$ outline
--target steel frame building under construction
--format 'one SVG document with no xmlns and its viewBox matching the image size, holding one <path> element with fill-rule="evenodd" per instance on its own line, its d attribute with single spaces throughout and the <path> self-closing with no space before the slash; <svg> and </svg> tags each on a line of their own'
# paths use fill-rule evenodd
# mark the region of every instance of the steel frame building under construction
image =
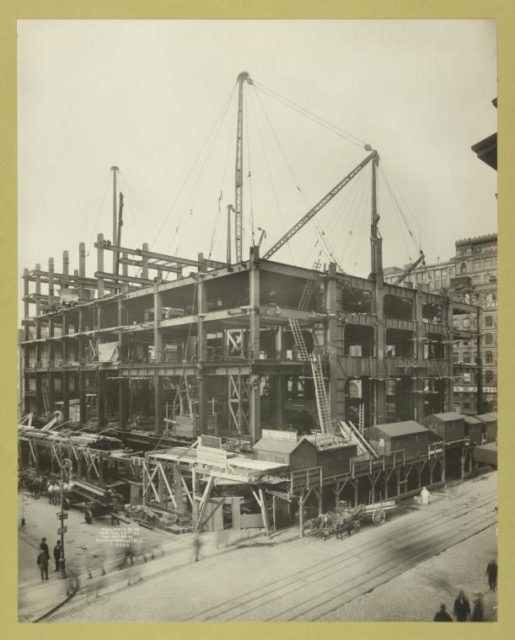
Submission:
<svg viewBox="0 0 515 640">
<path fill-rule="evenodd" d="M 380 480 L 383 495 L 400 495 L 410 489 L 409 474 L 416 469 L 412 490 L 445 478 L 444 447 L 426 447 L 412 456 L 393 450 L 379 454 L 367 441 L 367 429 L 387 423 L 422 422 L 427 416 L 453 411 L 453 340 L 475 338 L 474 331 L 459 336 L 453 326 L 455 315 L 476 313 L 476 307 L 433 293 L 384 282 L 375 188 L 378 153 L 374 151 L 312 208 L 283 238 L 261 256 L 259 246 L 251 246 L 248 258 L 242 255 L 241 220 L 242 121 L 239 117 L 236 172 L 235 217 L 235 260 L 211 261 L 199 254 L 197 260 L 156 253 L 147 246 L 128 248 L 121 245 L 121 214 L 117 225 L 116 167 L 114 167 L 113 241 L 97 235 L 95 277 L 86 277 L 86 244 L 79 245 L 79 269 L 70 274 L 68 251 L 64 252 L 61 273 L 50 257 L 47 271 L 38 266 L 23 273 L 24 316 L 21 342 L 20 413 L 87 427 L 98 434 L 112 432 L 125 444 L 125 454 L 94 453 L 83 443 L 54 434 L 52 442 L 25 428 L 23 437 L 30 445 L 24 464 L 39 466 L 34 442 L 51 449 L 50 468 L 61 467 L 63 456 L 73 456 L 88 479 L 103 482 L 102 457 L 107 467 L 125 466 L 141 486 L 143 500 L 183 511 L 186 494 L 197 527 L 205 515 L 213 487 L 230 479 L 250 486 L 267 525 L 266 491 L 276 499 L 297 500 L 301 509 L 310 495 L 317 494 L 319 511 L 323 508 L 322 488 L 329 485 L 337 501 L 345 487 L 352 487 L 351 502 L 361 502 L 359 478 L 366 478 L 366 492 L 374 500 Z M 367 164 L 372 166 L 371 227 L 371 273 L 367 279 L 341 272 L 334 263 L 308 270 L 269 259 Z M 283 456 L 233 459 L 227 450 L 250 453 L 266 428 L 266 433 L 290 431 L 295 439 L 314 432 L 315 442 L 305 446 L 307 464 L 296 469 Z M 349 451 L 345 461 L 324 471 L 317 457 L 334 448 Z M 191 445 L 202 436 L 196 457 L 189 450 L 163 451 L 163 446 Z M 468 443 L 463 434 L 457 439 L 463 477 Z M 207 436 L 216 436 L 217 447 L 206 446 Z M 239 74 L 241 116 L 241 89 L 249 74 Z M 163 274 L 177 276 L 165 281 Z"/>
</svg>

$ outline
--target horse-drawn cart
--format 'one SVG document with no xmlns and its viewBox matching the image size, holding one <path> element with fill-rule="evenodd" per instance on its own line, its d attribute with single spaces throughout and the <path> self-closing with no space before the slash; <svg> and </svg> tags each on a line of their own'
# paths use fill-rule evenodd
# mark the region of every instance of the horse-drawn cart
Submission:
<svg viewBox="0 0 515 640">
<path fill-rule="evenodd" d="M 349 536 L 360 529 L 362 521 L 370 519 L 373 524 L 378 526 L 384 523 L 386 519 L 386 512 L 396 508 L 396 503 L 393 499 L 354 507 L 350 507 L 345 503 L 338 503 L 336 511 L 322 514 L 307 521 L 303 533 L 305 535 L 318 536 L 325 540 L 335 533 L 337 539 L 341 539 L 345 533 Z"/>
</svg>

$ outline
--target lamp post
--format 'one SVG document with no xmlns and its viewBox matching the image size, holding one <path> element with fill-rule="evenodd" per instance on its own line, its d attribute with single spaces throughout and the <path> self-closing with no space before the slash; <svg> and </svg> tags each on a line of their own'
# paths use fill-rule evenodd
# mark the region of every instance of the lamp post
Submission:
<svg viewBox="0 0 515 640">
<path fill-rule="evenodd" d="M 72 464 L 71 459 L 65 458 L 62 463 L 60 473 L 60 511 L 57 515 L 60 521 L 60 526 L 57 531 L 57 534 L 60 535 L 61 546 L 59 562 L 60 576 L 62 578 L 67 578 L 66 570 L 64 544 L 64 535 L 68 528 L 64 525 L 64 521 L 68 518 L 68 514 L 64 510 L 64 478 L 65 471 L 69 473 L 71 472 Z"/>
</svg>

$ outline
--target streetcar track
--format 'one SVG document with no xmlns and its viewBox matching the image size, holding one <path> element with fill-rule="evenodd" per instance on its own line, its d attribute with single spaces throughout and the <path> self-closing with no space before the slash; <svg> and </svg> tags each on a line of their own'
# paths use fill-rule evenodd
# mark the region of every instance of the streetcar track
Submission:
<svg viewBox="0 0 515 640">
<path fill-rule="evenodd" d="M 310 578 L 309 585 L 311 588 L 315 582 L 325 581 L 328 578 L 341 573 L 350 568 L 360 564 L 360 561 L 356 561 L 353 555 L 352 562 L 345 564 L 346 557 L 341 563 L 333 563 L 333 568 L 329 571 L 317 571 L 316 574 L 320 574 L 315 578 L 312 574 L 306 577 Z M 269 592 L 260 597 L 270 596 L 264 601 L 262 601 L 258 604 L 252 602 L 253 606 L 244 611 L 240 611 L 243 605 L 237 605 L 239 610 L 236 616 L 237 619 L 243 615 L 247 615 L 251 611 L 265 606 L 276 601 L 282 596 L 276 594 L 271 597 Z M 308 585 L 291 582 L 274 590 L 274 592 L 289 588 L 288 592 L 285 595 L 289 596 L 294 593 L 306 588 Z M 383 546 L 374 548 L 373 551 L 381 557 L 387 550 L 395 550 L 396 543 L 386 548 Z M 312 601 L 312 597 L 299 603 L 296 603 L 292 608 L 296 608 Z M 275 619 L 285 613 L 289 609 L 286 609 L 265 620 Z M 332 591 L 336 587 L 331 587 L 323 591 L 317 593 L 317 597 Z M 399 565 L 399 558 L 393 558 L 389 564 Z M 379 574 L 385 572 L 385 564 L 383 563 L 378 569 Z M 429 549 L 434 548 L 432 543 L 428 542 L 424 547 L 426 551 Z M 235 617 L 225 615 L 223 620 L 230 620 L 235 619 Z M 477 520 L 484 521 L 484 519 L 481 515 Z M 403 540 L 411 539 L 413 536 L 406 537 Z M 237 608 L 234 605 L 231 609 Z M 206 620 L 213 620 L 211 617 Z"/>
<path fill-rule="evenodd" d="M 489 492 L 477 499 L 461 504 L 455 509 L 450 505 L 444 503 L 426 511 L 422 520 L 409 517 L 421 514 L 420 508 L 406 513 L 406 521 L 401 515 L 389 524 L 408 522 L 401 531 L 390 531 L 379 539 L 370 539 L 376 529 L 371 527 L 368 531 L 362 531 L 355 547 L 349 546 L 346 550 L 339 546 L 335 557 L 328 558 L 256 587 L 244 593 L 212 606 L 208 609 L 184 618 L 174 617 L 175 621 L 246 620 L 278 620 L 289 614 L 288 620 L 295 620 L 304 617 L 310 612 L 320 611 L 314 616 L 310 616 L 310 620 L 323 618 L 363 595 L 364 591 L 359 587 L 370 585 L 365 591 L 370 591 L 408 570 L 424 559 L 431 557 L 480 532 L 476 530 L 466 538 L 460 537 L 479 521 L 477 512 L 492 503 L 496 491 Z M 281 600 L 328 579 L 334 580 L 335 575 L 354 568 L 360 563 L 373 558 L 374 554 L 395 551 L 402 535 L 402 545 L 408 545 L 419 533 L 429 534 L 443 522 L 455 522 L 460 519 L 466 520 L 455 532 L 442 538 L 436 546 L 430 541 L 422 545 L 418 544 L 419 552 L 401 561 L 397 557 L 388 562 L 400 570 L 392 574 L 392 565 L 385 574 L 384 564 L 373 575 L 369 572 L 364 580 L 357 582 L 361 576 L 356 576 L 342 589 L 337 585 L 323 591 L 317 591 L 315 596 L 293 604 L 266 618 L 251 615 L 275 602 L 281 605 Z M 304 555 L 325 545 L 328 550 L 335 547 L 334 541 L 321 543 L 317 540 L 302 538 L 290 541 Z M 58 621 L 73 620 L 78 607 L 71 606 L 48 618 Z M 484 523 L 486 518 L 484 512 L 479 519 Z M 111 594 L 99 598 L 108 601 Z M 169 572 L 162 569 L 158 575 Z M 311 605 L 308 609 L 302 609 L 306 604 Z M 496 519 L 487 526 L 494 526 Z M 330 606 L 337 599 L 337 605 Z M 327 592 L 332 596 L 327 599 Z"/>
<path fill-rule="evenodd" d="M 434 556 L 435 548 L 429 543 L 423 546 L 422 551 L 414 556 L 406 559 L 399 564 L 398 559 L 393 559 L 389 562 L 395 567 L 404 567 L 402 571 L 389 575 L 375 584 L 369 589 L 370 591 L 398 576 L 420 563 Z M 304 616 L 310 612 L 325 606 L 329 602 L 335 600 L 352 591 L 366 584 L 371 580 L 369 575 L 367 579 L 333 595 L 328 600 L 303 610 L 299 613 L 287 619 L 287 621 L 292 621 Z M 494 525 L 495 521 L 465 537 L 457 533 L 450 537 L 436 549 L 445 550 L 469 538 Z M 364 594 L 362 590 L 351 598 L 340 603 L 328 611 L 324 611 L 317 616 L 308 618 L 311 620 L 316 620 L 326 614 L 334 611 Z M 282 611 L 267 620 L 276 619 L 287 611 L 301 606 L 308 601 L 301 603 L 297 603 L 288 609 Z M 384 565 L 378 569 L 376 574 L 372 579 L 376 579 L 382 575 L 387 575 Z M 448 542 L 456 537 L 456 541 L 449 545 Z M 320 592 L 317 596 L 321 596 Z"/>
<path fill-rule="evenodd" d="M 333 567 L 331 574 L 354 565 L 361 561 L 356 556 L 361 555 L 377 546 L 377 540 L 368 540 L 351 550 L 352 558 L 350 564 L 348 555 L 344 553 L 338 555 L 342 556 L 340 560 L 330 559 L 315 563 L 311 566 L 298 571 L 240 595 L 230 601 L 213 606 L 210 610 L 204 612 L 208 617 L 203 616 L 202 619 L 211 620 L 228 613 L 237 608 L 241 614 L 241 608 L 250 603 L 254 605 L 251 609 L 256 608 L 255 600 L 265 597 L 298 583 L 298 577 L 310 578 L 312 583 L 315 576 L 322 574 L 322 578 L 326 577 L 327 566 Z M 469 515 L 472 511 L 489 504 L 491 499 L 487 498 L 470 509 L 466 507 L 460 512 L 455 512 L 451 519 L 455 519 Z M 408 539 L 420 531 L 420 522 L 417 521 L 404 530 L 403 540 Z M 398 536 L 392 535 L 392 548 L 398 544 Z M 430 527 L 426 526 L 425 531 L 429 530 L 440 525 L 436 523 Z M 236 599 L 246 598 L 242 601 L 232 604 Z M 211 615 L 217 608 L 221 610 Z M 260 591 L 267 591 L 258 595 L 256 594 Z M 385 551 L 385 544 L 380 549 Z M 428 512 L 428 518 L 432 515 Z"/>
</svg>

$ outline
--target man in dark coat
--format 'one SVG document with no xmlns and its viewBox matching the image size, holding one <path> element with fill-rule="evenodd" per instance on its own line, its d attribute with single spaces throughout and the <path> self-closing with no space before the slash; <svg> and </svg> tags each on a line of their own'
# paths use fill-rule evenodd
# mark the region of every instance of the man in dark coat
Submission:
<svg viewBox="0 0 515 640">
<path fill-rule="evenodd" d="M 37 564 L 40 570 L 42 580 L 48 580 L 48 561 L 49 559 L 47 553 L 41 548 L 37 558 Z"/>
<path fill-rule="evenodd" d="M 482 594 L 478 592 L 475 594 L 473 612 L 472 611 L 471 621 L 480 622 L 484 621 L 484 607 L 482 598 Z"/>
<path fill-rule="evenodd" d="M 452 618 L 451 617 L 446 610 L 446 605 L 441 603 L 439 611 L 437 611 L 434 617 L 434 621 L 443 622 L 452 622 Z"/>
<path fill-rule="evenodd" d="M 49 559 L 50 556 L 49 555 L 49 548 L 47 543 L 46 542 L 46 538 L 42 538 L 40 545 L 40 549 L 44 551 Z"/>
<path fill-rule="evenodd" d="M 467 598 L 463 590 L 459 590 L 459 594 L 454 603 L 453 612 L 458 622 L 468 621 L 467 620 L 471 612 L 469 600 Z"/>
<path fill-rule="evenodd" d="M 495 560 L 492 560 L 488 565 L 486 571 L 488 578 L 489 586 L 492 591 L 496 591 L 497 580 L 498 566 Z"/>
<path fill-rule="evenodd" d="M 59 566 L 61 555 L 61 541 L 57 539 L 57 543 L 53 550 L 54 557 L 55 563 L 55 571 L 59 571 Z"/>
</svg>

